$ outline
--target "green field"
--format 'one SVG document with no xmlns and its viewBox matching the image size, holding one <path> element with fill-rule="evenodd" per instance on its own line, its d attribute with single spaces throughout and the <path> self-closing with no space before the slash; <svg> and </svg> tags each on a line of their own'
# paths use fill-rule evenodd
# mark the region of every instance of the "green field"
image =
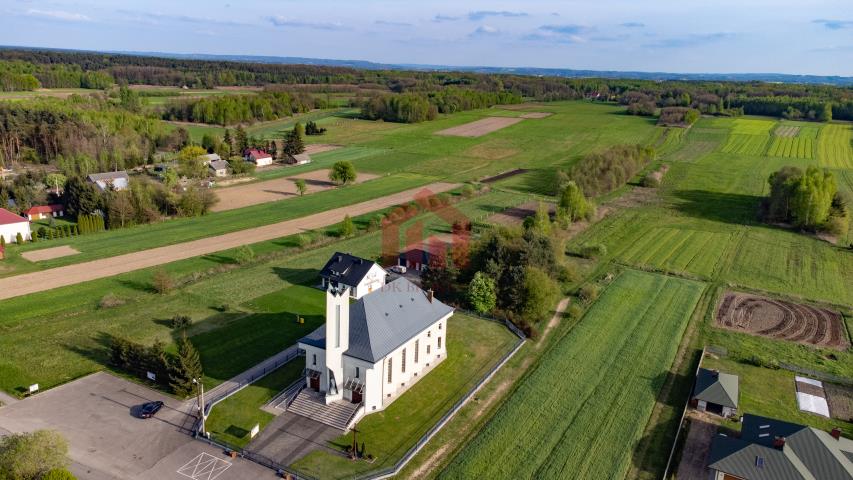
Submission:
<svg viewBox="0 0 853 480">
<path fill-rule="evenodd" d="M 775 157 L 783 157 L 809 159 L 814 159 L 814 140 L 810 138 L 796 136 L 798 137 L 774 137 L 768 150 L 767 155 Z"/>
<path fill-rule="evenodd" d="M 440 478 L 622 478 L 630 465 L 634 446 L 639 442 L 659 390 L 665 379 L 684 330 L 704 287 L 702 283 L 628 270 L 621 274 L 572 330 L 540 359 L 539 363 L 476 438 L 454 460 L 442 474 Z"/>
<path fill-rule="evenodd" d="M 324 451 L 316 451 L 297 461 L 293 466 L 300 472 L 317 478 L 328 479 L 351 478 L 358 474 L 391 466 L 462 397 L 519 341 L 507 328 L 498 323 L 458 313 L 448 321 L 447 358 L 409 390 L 393 402 L 386 410 L 366 416 L 357 424 L 359 442 L 365 442 L 366 452 L 377 457 L 373 464 L 364 462 L 354 463 L 340 456 L 330 454 Z M 340 449 L 352 443 L 352 435 L 348 434 L 333 441 L 333 446 Z"/>
<path fill-rule="evenodd" d="M 838 168 L 853 169 L 853 138 L 853 127 L 849 124 L 830 124 L 823 127 L 820 132 L 817 139 L 817 156 L 822 166 L 833 168 Z"/>
<path fill-rule="evenodd" d="M 746 134 L 734 133 L 729 136 L 727 143 L 722 147 L 722 151 L 726 153 L 734 153 L 744 155 L 761 156 L 764 152 L 767 144 L 769 140 L 769 136 L 761 134 Z"/>
</svg>

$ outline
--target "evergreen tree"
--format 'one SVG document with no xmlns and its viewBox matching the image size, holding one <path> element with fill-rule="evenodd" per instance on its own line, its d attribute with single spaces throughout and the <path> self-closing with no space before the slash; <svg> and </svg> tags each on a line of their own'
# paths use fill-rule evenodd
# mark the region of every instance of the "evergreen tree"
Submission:
<svg viewBox="0 0 853 480">
<path fill-rule="evenodd" d="M 301 124 L 297 122 L 293 128 L 285 137 L 283 147 L 283 153 L 291 156 L 303 153 L 305 149 L 303 138 L 304 130 Z"/>
<path fill-rule="evenodd" d="M 242 156 L 244 154 L 245 150 L 249 148 L 249 144 L 247 135 L 245 131 L 242 126 L 238 126 L 235 130 L 234 141 L 236 149 L 238 154 Z"/>
<path fill-rule="evenodd" d="M 186 397 L 192 394 L 194 389 L 193 379 L 201 379 L 203 375 L 203 371 L 199 354 L 191 342 L 187 337 L 184 330 L 181 338 L 178 342 L 178 352 L 177 359 L 171 363 L 169 376 L 170 378 L 170 386 L 177 395 Z"/>
<path fill-rule="evenodd" d="M 355 226 L 350 216 L 346 215 L 342 223 L 340 229 L 340 233 L 339 231 L 341 237 L 349 237 L 355 234 Z"/>
</svg>

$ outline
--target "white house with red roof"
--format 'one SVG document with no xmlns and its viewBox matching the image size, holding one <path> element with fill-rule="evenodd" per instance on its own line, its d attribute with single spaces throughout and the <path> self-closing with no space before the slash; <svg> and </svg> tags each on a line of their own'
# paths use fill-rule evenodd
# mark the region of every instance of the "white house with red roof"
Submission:
<svg viewBox="0 0 853 480">
<path fill-rule="evenodd" d="M 59 204 L 52 204 L 50 205 L 34 206 L 24 212 L 30 222 L 44 219 L 64 217 L 64 207 Z"/>
<path fill-rule="evenodd" d="M 271 165 L 273 162 L 272 156 L 263 150 L 253 149 L 248 149 L 244 158 L 247 161 L 253 163 L 258 167 L 267 166 Z"/>
<path fill-rule="evenodd" d="M 27 218 L 17 215 L 5 209 L 0 208 L 0 236 L 4 239 L 6 243 L 16 242 L 17 235 L 20 233 L 24 240 L 31 240 L 30 224 Z"/>
</svg>

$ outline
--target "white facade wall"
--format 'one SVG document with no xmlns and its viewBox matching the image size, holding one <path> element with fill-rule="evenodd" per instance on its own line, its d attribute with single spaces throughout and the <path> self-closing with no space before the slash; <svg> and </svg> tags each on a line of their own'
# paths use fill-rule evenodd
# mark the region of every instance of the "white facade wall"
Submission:
<svg viewBox="0 0 853 480">
<path fill-rule="evenodd" d="M 354 299 L 358 299 L 367 294 L 380 289 L 385 285 L 387 275 L 384 269 L 377 264 L 374 264 L 358 285 L 355 288 L 352 295 Z"/>
<path fill-rule="evenodd" d="M 325 326 L 326 348 L 325 362 L 326 367 L 321 378 L 321 390 L 326 391 L 326 403 L 342 399 L 345 380 L 343 358 L 343 354 L 349 347 L 349 307 L 350 303 L 349 296 L 350 289 L 347 287 L 338 295 L 332 292 L 332 288 L 326 291 L 326 321 Z"/>
<path fill-rule="evenodd" d="M 0 236 L 2 236 L 7 244 L 16 242 L 16 238 L 18 233 L 20 232 L 25 241 L 29 241 L 31 238 L 30 226 L 28 221 L 22 221 L 22 222 L 0 225 Z"/>
<path fill-rule="evenodd" d="M 273 161 L 272 157 L 261 157 L 259 158 L 255 158 L 253 162 L 254 163 L 259 167 L 267 166 L 272 165 Z"/>
</svg>

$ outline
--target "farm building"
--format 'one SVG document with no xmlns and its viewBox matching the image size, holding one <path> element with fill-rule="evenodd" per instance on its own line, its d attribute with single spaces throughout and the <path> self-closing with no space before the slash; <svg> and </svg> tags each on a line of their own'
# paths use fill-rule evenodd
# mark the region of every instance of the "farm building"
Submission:
<svg viewBox="0 0 853 480">
<path fill-rule="evenodd" d="M 117 191 L 126 190 L 129 186 L 129 178 L 126 171 L 120 171 L 116 172 L 111 172 L 91 174 L 88 177 L 88 181 L 96 186 L 100 191 L 106 191 L 111 188 Z"/>
<path fill-rule="evenodd" d="M 268 166 L 273 163 L 273 159 L 269 154 L 262 150 L 252 149 L 248 149 L 245 155 L 244 159 L 249 162 L 253 163 L 258 167 Z"/>
<path fill-rule="evenodd" d="M 711 472 L 709 478 L 713 480 L 761 480 L 804 479 L 853 480 L 853 441 L 842 437 L 839 429 L 835 429 L 830 433 L 814 428 L 748 414 L 743 417 L 740 439 L 720 434 L 713 438 L 709 455 L 708 467 Z"/>
<path fill-rule="evenodd" d="M 17 236 L 19 232 L 24 240 L 30 240 L 31 236 L 30 225 L 28 219 L 15 214 L 5 209 L 0 208 L 0 236 L 4 239 L 6 243 L 16 242 Z"/>
<path fill-rule="evenodd" d="M 349 287 L 351 297 L 357 299 L 384 286 L 387 274 L 384 269 L 375 262 L 351 255 L 346 253 L 336 252 L 329 260 L 320 272 L 322 289 L 327 289 L 330 283 Z"/>
<path fill-rule="evenodd" d="M 287 164 L 294 165 L 299 165 L 308 164 L 312 161 L 310 156 L 307 152 L 295 155 L 288 155 L 285 161 Z"/>
<path fill-rule="evenodd" d="M 216 160 L 209 163 L 208 167 L 212 175 L 216 177 L 227 177 L 228 173 L 229 164 L 225 161 L 221 160 Z"/>
<path fill-rule="evenodd" d="M 429 265 L 431 258 L 440 256 L 443 257 L 449 252 L 452 242 L 447 239 L 437 236 L 432 236 L 424 240 L 411 244 L 403 249 L 398 258 L 398 265 L 418 271 L 424 271 Z"/>
<path fill-rule="evenodd" d="M 221 157 L 218 154 L 214 153 L 210 153 L 212 154 L 207 154 L 203 155 L 200 157 L 202 160 L 204 165 L 207 166 L 213 163 L 214 162 L 222 161 Z"/>
<path fill-rule="evenodd" d="M 366 295 L 351 305 L 349 287 L 341 284 L 330 283 L 326 291 L 326 325 L 298 341 L 299 348 L 306 352 L 305 385 L 289 408 L 293 412 L 345 430 L 362 415 L 383 410 L 436 365 L 446 358 L 446 334 L 447 322 L 454 310 L 404 278 L 399 278 L 380 289 Z"/>
<path fill-rule="evenodd" d="M 34 206 L 24 212 L 27 217 L 30 221 L 34 221 L 51 218 L 64 217 L 64 206 L 57 204 L 50 204 L 52 205 L 40 206 Z"/>
<path fill-rule="evenodd" d="M 725 373 L 714 370 L 699 368 L 694 389 L 691 399 L 695 407 L 699 410 L 714 413 L 726 417 L 734 416 L 738 407 L 739 389 L 739 378 L 735 375 Z"/>
</svg>

